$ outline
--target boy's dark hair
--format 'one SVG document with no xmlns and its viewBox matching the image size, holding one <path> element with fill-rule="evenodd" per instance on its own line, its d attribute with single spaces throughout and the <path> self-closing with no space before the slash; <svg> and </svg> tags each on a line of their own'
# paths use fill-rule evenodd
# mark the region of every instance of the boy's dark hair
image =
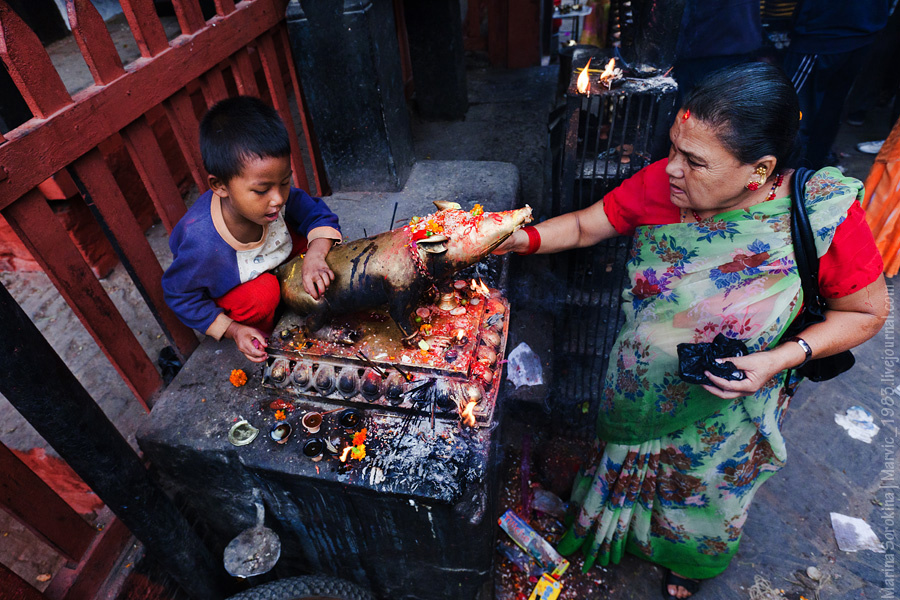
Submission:
<svg viewBox="0 0 900 600">
<path fill-rule="evenodd" d="M 683 104 L 695 117 L 717 128 L 719 138 L 738 160 L 745 164 L 751 164 L 766 155 L 773 155 L 777 160 L 775 172 L 779 173 L 796 166 L 800 153 L 798 138 L 800 119 L 799 103 L 793 85 L 780 68 L 761 62 L 753 62 L 724 68 L 711 74 L 689 93 Z"/>
<path fill-rule="evenodd" d="M 202 119 L 199 130 L 199 143 L 204 166 L 208 173 L 220 179 L 226 183 L 240 174 L 247 161 L 252 158 L 278 158 L 290 155 L 290 142 L 287 131 L 277 111 L 257 98 L 249 96 L 237 96 L 220 101 L 213 106 Z"/>
</svg>

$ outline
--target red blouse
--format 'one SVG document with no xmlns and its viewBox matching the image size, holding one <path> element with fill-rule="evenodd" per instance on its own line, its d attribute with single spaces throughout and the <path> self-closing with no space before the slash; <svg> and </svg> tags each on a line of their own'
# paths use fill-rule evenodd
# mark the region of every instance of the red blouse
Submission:
<svg viewBox="0 0 900 600">
<path fill-rule="evenodd" d="M 865 213 L 857 200 L 851 206 L 844 221 L 836 228 L 832 244 L 826 254 L 820 258 L 819 275 L 820 290 L 826 298 L 839 298 L 855 292 L 874 282 L 883 271 L 883 263 L 865 219 Z M 604 210 L 612 225 L 621 235 L 631 235 L 637 226 L 670 224 L 680 222 L 680 211 L 669 199 L 669 181 L 666 172 L 667 158 L 652 164 L 640 171 L 604 197 Z"/>
</svg>

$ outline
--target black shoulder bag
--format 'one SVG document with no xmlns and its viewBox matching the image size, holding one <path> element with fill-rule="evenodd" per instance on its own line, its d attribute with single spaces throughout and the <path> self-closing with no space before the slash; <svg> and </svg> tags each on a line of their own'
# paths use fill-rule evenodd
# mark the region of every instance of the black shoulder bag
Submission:
<svg viewBox="0 0 900 600">
<path fill-rule="evenodd" d="M 819 263 L 812 230 L 805 205 L 805 186 L 814 173 L 809 169 L 801 168 L 796 170 L 793 177 L 792 196 L 791 227 L 796 264 L 801 281 L 804 304 L 800 312 L 782 336 L 782 341 L 800 333 L 808 327 L 825 320 L 826 305 L 818 284 Z M 796 371 L 798 375 L 816 382 L 830 379 L 850 369 L 855 364 L 855 359 L 851 351 L 847 350 L 831 356 L 810 360 Z M 790 372 L 785 381 L 785 387 L 790 377 Z"/>
</svg>

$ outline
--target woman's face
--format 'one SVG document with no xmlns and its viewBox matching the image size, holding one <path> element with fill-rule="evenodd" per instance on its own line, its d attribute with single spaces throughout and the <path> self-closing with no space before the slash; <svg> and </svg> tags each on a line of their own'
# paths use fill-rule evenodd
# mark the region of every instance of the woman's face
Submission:
<svg viewBox="0 0 900 600">
<path fill-rule="evenodd" d="M 714 128 L 695 117 L 683 118 L 684 112 L 680 110 L 670 131 L 671 145 L 666 173 L 669 177 L 671 202 L 678 207 L 696 211 L 704 217 L 730 209 L 749 206 L 757 202 L 756 194 L 750 193 L 745 187 L 749 182 L 760 179 L 755 173 L 756 165 L 744 165 L 720 142 Z"/>
</svg>

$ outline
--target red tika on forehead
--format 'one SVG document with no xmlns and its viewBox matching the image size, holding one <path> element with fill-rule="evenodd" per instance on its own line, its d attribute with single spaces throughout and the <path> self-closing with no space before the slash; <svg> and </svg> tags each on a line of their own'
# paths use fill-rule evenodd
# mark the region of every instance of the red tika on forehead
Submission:
<svg viewBox="0 0 900 600">
<path fill-rule="evenodd" d="M 682 116 L 682 122 L 684 122 L 688 120 L 690 118 L 691 114 L 690 110 L 689 109 L 685 111 Z"/>
</svg>

